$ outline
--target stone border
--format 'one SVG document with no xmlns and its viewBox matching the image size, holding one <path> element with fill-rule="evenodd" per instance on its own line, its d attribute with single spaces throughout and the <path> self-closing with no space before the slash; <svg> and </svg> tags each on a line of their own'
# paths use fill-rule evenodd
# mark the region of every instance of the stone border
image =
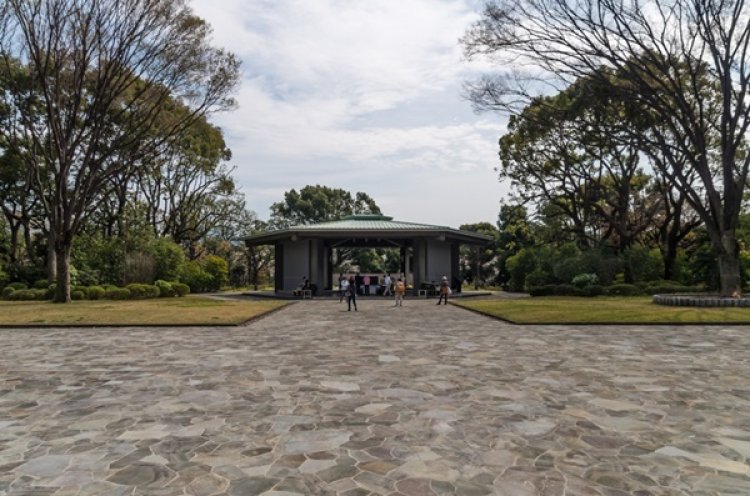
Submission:
<svg viewBox="0 0 750 496">
<path fill-rule="evenodd" d="M 746 297 L 739 298 L 721 297 L 716 295 L 694 294 L 658 294 L 653 296 L 652 301 L 656 304 L 668 306 L 703 307 L 750 307 L 750 298 Z"/>
<path fill-rule="evenodd" d="M 477 309 L 468 307 L 458 303 L 448 302 L 452 305 L 463 310 L 481 315 L 501 322 L 506 324 L 524 327 L 525 326 L 626 326 L 630 327 L 641 326 L 651 326 L 655 327 L 672 326 L 750 326 L 750 319 L 743 321 L 724 322 L 720 321 L 697 321 L 675 322 L 632 322 L 612 321 L 590 322 L 568 321 L 528 322 L 521 322 L 515 321 Z"/>
<path fill-rule="evenodd" d="M 25 324 L 0 324 L 0 330 L 9 329 L 94 329 L 98 328 L 103 329 L 140 328 L 220 328 L 243 327 L 253 323 L 289 307 L 297 302 L 291 301 L 279 306 L 254 316 L 246 320 L 235 323 L 202 323 L 180 324 L 73 324 L 55 324 L 47 323 Z"/>
</svg>

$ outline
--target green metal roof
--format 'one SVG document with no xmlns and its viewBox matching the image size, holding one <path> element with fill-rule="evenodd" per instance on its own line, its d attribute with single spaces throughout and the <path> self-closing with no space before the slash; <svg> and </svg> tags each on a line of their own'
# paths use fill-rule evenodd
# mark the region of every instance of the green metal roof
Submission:
<svg viewBox="0 0 750 496">
<path fill-rule="evenodd" d="M 344 217 L 339 220 L 328 222 L 305 225 L 293 226 L 288 229 L 301 231 L 316 230 L 366 230 L 385 231 L 422 230 L 451 230 L 446 226 L 441 226 L 399 221 L 394 221 L 392 217 L 374 214 L 357 214 Z"/>
<path fill-rule="evenodd" d="M 392 217 L 376 214 L 358 214 L 348 216 L 338 220 L 313 224 L 291 226 L 285 229 L 269 231 L 244 238 L 249 245 L 264 244 L 271 241 L 296 236 L 313 237 L 317 236 L 334 237 L 393 237 L 393 239 L 415 236 L 419 237 L 446 236 L 475 244 L 485 244 L 492 239 L 477 232 L 464 231 L 444 226 L 398 221 L 394 221 Z"/>
</svg>

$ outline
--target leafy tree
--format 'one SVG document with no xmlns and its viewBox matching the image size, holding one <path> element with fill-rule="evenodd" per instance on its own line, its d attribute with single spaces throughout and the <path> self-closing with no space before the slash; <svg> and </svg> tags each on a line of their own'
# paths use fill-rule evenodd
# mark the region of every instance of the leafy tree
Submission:
<svg viewBox="0 0 750 496">
<path fill-rule="evenodd" d="M 238 80 L 238 64 L 233 56 L 209 46 L 209 27 L 195 16 L 182 0 L 42 0 L 38 1 L 8 0 L 0 6 L 0 64 L 5 100 L 14 110 L 18 133 L 10 135 L 17 148 L 28 147 L 22 155 L 34 178 L 50 227 L 49 232 L 56 259 L 58 281 L 55 302 L 70 302 L 70 257 L 73 240 L 111 179 L 157 155 L 160 145 L 167 142 L 198 117 L 211 110 L 229 108 L 233 102 L 227 96 Z M 185 118 L 172 121 L 159 120 L 160 112 L 171 98 L 179 98 L 191 111 Z M 21 85 L 7 75 L 21 61 L 31 84 Z M 28 101 L 38 99 L 42 113 L 28 113 Z M 152 133 L 157 124 L 160 132 Z"/>
<path fill-rule="evenodd" d="M 487 222 L 482 222 L 478 223 L 461 225 L 459 229 L 466 231 L 474 232 L 491 237 L 494 241 L 483 247 L 461 246 L 460 253 L 460 264 L 462 277 L 474 283 L 475 288 L 478 288 L 480 284 L 485 284 L 489 282 L 494 282 L 497 274 L 497 258 L 498 254 L 497 243 L 500 234 L 496 226 Z"/>
<path fill-rule="evenodd" d="M 285 193 L 283 201 L 275 203 L 271 206 L 271 214 L 270 225 L 277 229 L 298 225 L 334 221 L 351 214 L 381 214 L 380 209 L 372 198 L 364 192 L 357 192 L 354 196 L 348 191 L 317 185 L 307 185 L 298 192 L 294 189 Z"/>
<path fill-rule="evenodd" d="M 657 0 L 634 1 L 626 0 L 501 0 L 488 2 L 482 15 L 462 40 L 469 56 L 491 55 L 497 64 L 521 59 L 547 74 L 547 83 L 567 86 L 580 77 L 595 77 L 599 83 L 643 111 L 644 118 L 662 124 L 649 126 L 649 133 L 633 130 L 645 143 L 644 152 L 656 150 L 663 160 L 655 163 L 701 218 L 719 265 L 721 295 L 728 296 L 741 292 L 739 247 L 737 237 L 743 194 L 747 184 L 750 159 L 746 146 L 750 117 L 750 107 L 746 101 L 750 86 L 747 69 L 750 65 L 750 31 L 747 27 L 747 10 L 744 0 L 675 0 L 666 4 Z M 501 109 L 513 112 L 528 102 L 530 80 L 539 81 L 539 72 L 519 71 L 512 77 L 486 77 L 473 86 L 472 96 L 478 107 Z"/>
</svg>

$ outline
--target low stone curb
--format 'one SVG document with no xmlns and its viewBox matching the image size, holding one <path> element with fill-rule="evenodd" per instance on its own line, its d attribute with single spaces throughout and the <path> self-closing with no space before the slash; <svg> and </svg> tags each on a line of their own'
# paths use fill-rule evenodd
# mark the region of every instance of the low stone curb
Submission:
<svg viewBox="0 0 750 496">
<path fill-rule="evenodd" d="M 653 303 L 662 305 L 671 306 L 700 307 L 750 307 L 750 298 L 745 297 L 741 298 L 722 297 L 716 296 L 699 295 L 677 294 L 659 294 L 653 296 Z"/>
<path fill-rule="evenodd" d="M 0 324 L 0 329 L 90 329 L 99 328 L 103 329 L 140 328 L 194 328 L 231 327 L 241 327 L 246 326 L 289 307 L 298 302 L 290 302 L 254 316 L 244 321 L 237 323 L 201 323 L 179 324 L 140 324 L 136 323 L 126 324 L 53 324 L 47 323 L 25 324 Z"/>
<path fill-rule="evenodd" d="M 750 326 L 750 320 L 746 321 L 722 322 L 724 321 L 697 321 L 675 322 L 624 322 L 612 321 L 590 322 L 566 321 L 528 322 L 518 322 L 480 310 L 453 303 L 449 303 L 458 308 L 500 321 L 507 324 L 522 326 L 622 326 Z"/>
</svg>

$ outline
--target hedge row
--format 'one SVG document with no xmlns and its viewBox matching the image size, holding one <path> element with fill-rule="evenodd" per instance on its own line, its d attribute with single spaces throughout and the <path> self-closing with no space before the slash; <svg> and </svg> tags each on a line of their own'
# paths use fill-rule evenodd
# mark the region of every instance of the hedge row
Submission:
<svg viewBox="0 0 750 496">
<path fill-rule="evenodd" d="M 114 286 L 75 286 L 71 288 L 71 300 L 123 300 L 146 299 L 161 297 L 182 297 L 190 293 L 189 287 L 184 283 L 163 281 L 159 280 L 154 285 L 142 284 L 131 284 L 123 288 Z M 53 299 L 55 291 L 55 284 L 43 288 L 28 289 L 24 283 L 11 283 L 2 290 L 2 298 L 13 301 L 41 301 Z"/>
<path fill-rule="evenodd" d="M 581 288 L 568 284 L 548 285 L 532 287 L 529 292 L 531 296 L 584 296 L 586 297 L 604 295 L 611 296 L 638 296 L 668 293 L 697 293 L 704 292 L 705 288 L 698 286 L 686 286 L 675 284 L 670 284 L 661 283 L 652 285 L 618 284 L 604 287 L 599 285 L 593 285 Z"/>
</svg>

